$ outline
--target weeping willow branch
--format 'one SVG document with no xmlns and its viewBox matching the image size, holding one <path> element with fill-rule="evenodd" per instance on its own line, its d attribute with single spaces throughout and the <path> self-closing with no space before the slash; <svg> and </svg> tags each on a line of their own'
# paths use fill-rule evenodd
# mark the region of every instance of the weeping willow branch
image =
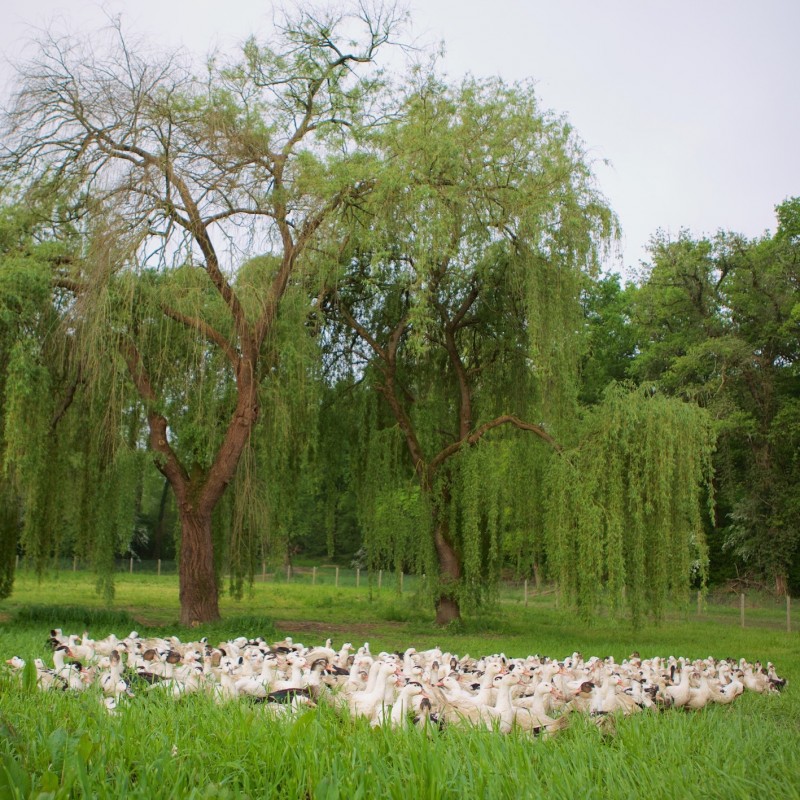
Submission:
<svg viewBox="0 0 800 800">
<path fill-rule="evenodd" d="M 78 388 L 83 382 L 82 370 L 79 363 L 77 374 L 75 378 L 68 387 L 64 397 L 52 416 L 50 427 L 51 431 L 55 430 L 58 424 L 71 406 Z"/>
<path fill-rule="evenodd" d="M 489 431 L 500 426 L 509 424 L 519 429 L 531 432 L 547 443 L 557 452 L 561 453 L 563 449 L 559 443 L 539 425 L 525 422 L 512 415 L 503 415 L 481 425 L 475 432 L 464 437 L 440 451 L 431 461 L 427 468 L 431 476 L 442 463 L 466 445 L 474 445 Z"/>
</svg>

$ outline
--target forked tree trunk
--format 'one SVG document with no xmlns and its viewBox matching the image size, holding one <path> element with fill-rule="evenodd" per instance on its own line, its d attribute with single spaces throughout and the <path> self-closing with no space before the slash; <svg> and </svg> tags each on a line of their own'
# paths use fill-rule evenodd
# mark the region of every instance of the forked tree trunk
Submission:
<svg viewBox="0 0 800 800">
<path fill-rule="evenodd" d="M 190 626 L 219 619 L 218 588 L 214 569 L 211 515 L 181 510 L 181 536 L 179 566 L 179 589 L 181 609 L 180 620 L 182 625 Z"/>
<path fill-rule="evenodd" d="M 462 573 L 461 564 L 457 554 L 448 539 L 446 525 L 440 522 L 436 525 L 435 538 L 435 544 L 439 565 L 439 573 L 440 587 L 436 602 L 436 617 L 435 621 L 437 625 L 447 625 L 452 622 L 461 619 L 460 608 L 457 593 L 458 586 Z"/>
</svg>

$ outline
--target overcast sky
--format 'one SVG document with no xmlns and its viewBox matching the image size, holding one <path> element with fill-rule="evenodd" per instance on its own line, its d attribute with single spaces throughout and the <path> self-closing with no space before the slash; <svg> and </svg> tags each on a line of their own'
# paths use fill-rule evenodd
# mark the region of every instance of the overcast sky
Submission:
<svg viewBox="0 0 800 800">
<path fill-rule="evenodd" d="M 800 194 L 800 2 L 790 0 L 411 0 L 413 33 L 424 42 L 445 41 L 444 68 L 452 79 L 469 72 L 478 76 L 499 75 L 508 80 L 533 78 L 544 106 L 569 117 L 595 160 L 600 185 L 619 217 L 624 235 L 622 257 L 608 267 L 626 274 L 646 257 L 644 246 L 659 227 L 673 234 L 686 227 L 696 236 L 729 229 L 753 237 L 775 227 L 774 206 L 787 197 Z M 90 32 L 106 24 L 108 14 L 122 13 L 124 27 L 166 47 L 181 45 L 200 55 L 214 48 L 232 49 L 250 34 L 269 31 L 271 4 L 257 0 L 25 0 L 5 0 L 0 45 L 5 59 L 16 60 L 39 26 Z M 6 86 L 10 70 L 0 67 Z"/>
</svg>

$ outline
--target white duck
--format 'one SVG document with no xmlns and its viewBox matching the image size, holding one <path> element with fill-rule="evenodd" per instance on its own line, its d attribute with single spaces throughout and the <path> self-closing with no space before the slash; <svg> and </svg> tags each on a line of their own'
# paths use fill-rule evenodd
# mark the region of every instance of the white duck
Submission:
<svg viewBox="0 0 800 800">
<path fill-rule="evenodd" d="M 410 713 L 413 709 L 413 701 L 415 697 L 427 698 L 420 683 L 416 681 L 410 681 L 401 689 L 392 707 L 390 716 L 389 723 L 392 728 L 404 727 L 408 722 L 410 717 Z"/>
<path fill-rule="evenodd" d="M 680 680 L 677 685 L 669 685 L 665 687 L 665 694 L 670 700 L 673 707 L 682 707 L 686 705 L 690 697 L 690 673 L 691 671 L 689 667 L 684 667 L 681 671 Z"/>
<path fill-rule="evenodd" d="M 362 716 L 372 719 L 378 708 L 384 702 L 389 677 L 397 671 L 394 663 L 378 661 L 375 673 L 374 685 L 372 689 L 351 694 L 348 699 L 349 708 L 352 716 Z"/>
</svg>

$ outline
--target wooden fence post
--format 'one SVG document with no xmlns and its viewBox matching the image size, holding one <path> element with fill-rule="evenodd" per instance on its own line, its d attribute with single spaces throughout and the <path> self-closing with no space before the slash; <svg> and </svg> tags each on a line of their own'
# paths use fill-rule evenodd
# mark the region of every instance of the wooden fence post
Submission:
<svg viewBox="0 0 800 800">
<path fill-rule="evenodd" d="M 73 571 L 74 573 L 77 569 L 77 558 L 76 554 L 73 558 Z"/>
<path fill-rule="evenodd" d="M 740 623 L 742 628 L 746 627 L 745 626 L 745 594 L 741 592 L 740 597 Z"/>
<path fill-rule="evenodd" d="M 335 571 L 335 586 L 338 587 L 339 585 L 339 566 L 336 566 Z"/>
<path fill-rule="evenodd" d="M 130 560 L 129 569 L 129 571 L 132 575 L 133 571 L 133 557 L 131 557 Z"/>
<path fill-rule="evenodd" d="M 360 588 L 360 568 L 356 567 L 356 588 Z"/>
<path fill-rule="evenodd" d="M 160 557 L 157 561 L 157 576 L 159 576 L 160 578 L 161 572 L 161 560 Z"/>
<path fill-rule="evenodd" d="M 312 569 L 312 585 L 315 585 L 316 581 L 317 568 L 315 565 Z"/>
</svg>

